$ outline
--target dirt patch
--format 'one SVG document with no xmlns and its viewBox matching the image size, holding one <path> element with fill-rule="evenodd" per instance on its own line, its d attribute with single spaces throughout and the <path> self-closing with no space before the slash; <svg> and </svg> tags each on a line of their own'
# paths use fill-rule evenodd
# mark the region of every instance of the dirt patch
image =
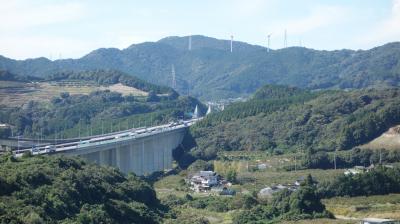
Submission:
<svg viewBox="0 0 400 224">
<path fill-rule="evenodd" d="M 393 135 L 399 135 L 400 133 L 400 125 L 393 127 L 388 130 L 386 134 Z"/>
<path fill-rule="evenodd" d="M 389 150 L 400 149 L 400 125 L 398 125 L 391 128 L 380 136 L 376 138 L 370 142 L 366 144 L 361 146 L 361 148 L 380 149 L 384 148 Z"/>
<path fill-rule="evenodd" d="M 135 96 L 147 96 L 148 94 L 147 92 L 137 89 L 133 87 L 127 86 L 120 83 L 105 87 L 100 87 L 103 89 L 108 89 L 111 91 L 119 92 L 120 93 L 125 96 L 131 94 Z"/>
</svg>

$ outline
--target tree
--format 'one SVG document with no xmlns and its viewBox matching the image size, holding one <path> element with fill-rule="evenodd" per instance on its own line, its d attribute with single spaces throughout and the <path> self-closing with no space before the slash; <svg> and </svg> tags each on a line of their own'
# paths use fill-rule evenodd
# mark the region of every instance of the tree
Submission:
<svg viewBox="0 0 400 224">
<path fill-rule="evenodd" d="M 63 99 L 65 99 L 69 97 L 70 96 L 69 92 L 62 92 L 61 94 L 60 92 L 60 97 Z"/>
<path fill-rule="evenodd" d="M 159 102 L 160 100 L 160 99 L 154 91 L 150 91 L 148 94 L 147 98 L 147 102 Z"/>
<path fill-rule="evenodd" d="M 232 183 L 237 183 L 237 172 L 235 170 L 231 169 L 229 170 L 228 171 L 226 177 L 227 180 Z"/>
</svg>

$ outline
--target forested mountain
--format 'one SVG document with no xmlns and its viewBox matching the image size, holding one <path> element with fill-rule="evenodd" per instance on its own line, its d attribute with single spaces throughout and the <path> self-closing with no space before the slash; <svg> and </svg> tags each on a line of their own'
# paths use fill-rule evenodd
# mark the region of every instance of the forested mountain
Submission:
<svg viewBox="0 0 400 224">
<path fill-rule="evenodd" d="M 210 115 L 190 129 L 197 146 L 191 152 L 193 156 L 208 159 L 213 158 L 218 150 L 266 150 L 277 153 L 296 150 L 313 152 L 320 151 L 346 150 L 367 142 L 375 138 L 392 126 L 400 123 L 400 89 L 396 88 L 386 89 L 376 89 L 345 91 L 322 91 L 314 92 L 281 86 L 272 86 L 268 85 L 258 91 L 252 99 L 246 102 L 231 104 L 224 111 Z"/>
<path fill-rule="evenodd" d="M 354 51 L 350 50 L 322 51 L 298 47 L 292 47 L 268 52 L 264 47 L 234 41 L 232 54 L 230 50 L 230 44 L 228 40 L 222 40 L 201 36 L 192 36 L 192 51 L 188 50 L 188 37 L 168 37 L 155 42 L 148 42 L 134 45 L 122 50 L 111 48 L 98 49 L 79 59 L 67 59 L 51 61 L 45 58 L 30 59 L 19 61 L 6 58 L 0 56 L 0 68 L 17 74 L 43 77 L 61 70 L 116 69 L 138 77 L 155 84 L 171 86 L 172 82 L 172 66 L 175 71 L 177 79 L 177 90 L 181 93 L 188 93 L 203 99 L 217 99 L 251 94 L 257 89 L 266 84 L 277 84 L 294 86 L 313 89 L 338 88 L 360 88 L 372 86 L 378 87 L 385 86 L 398 86 L 400 82 L 400 43 L 393 43 L 367 50 Z"/>
</svg>

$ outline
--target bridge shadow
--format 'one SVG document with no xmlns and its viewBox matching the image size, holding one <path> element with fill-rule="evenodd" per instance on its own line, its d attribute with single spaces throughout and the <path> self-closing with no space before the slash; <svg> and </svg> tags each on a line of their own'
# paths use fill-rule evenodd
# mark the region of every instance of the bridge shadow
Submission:
<svg viewBox="0 0 400 224">
<path fill-rule="evenodd" d="M 197 159 L 190 153 L 191 149 L 197 146 L 197 144 L 189 129 L 186 133 L 181 144 L 171 152 L 174 160 L 177 161 L 179 168 L 185 169 Z"/>
</svg>

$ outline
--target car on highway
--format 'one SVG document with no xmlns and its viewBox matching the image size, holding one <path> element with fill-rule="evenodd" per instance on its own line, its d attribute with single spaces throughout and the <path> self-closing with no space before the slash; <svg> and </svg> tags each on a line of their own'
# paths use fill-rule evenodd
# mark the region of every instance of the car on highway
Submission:
<svg viewBox="0 0 400 224">
<path fill-rule="evenodd" d="M 41 152 L 40 151 L 40 149 L 34 146 L 32 146 L 32 149 L 31 147 L 30 151 L 32 154 L 37 153 Z"/>
<path fill-rule="evenodd" d="M 145 131 L 147 130 L 144 129 L 136 131 L 137 134 L 141 134 L 147 132 Z"/>
<path fill-rule="evenodd" d="M 116 135 L 115 138 L 116 139 L 127 137 L 130 135 L 128 133 L 124 133 L 122 134 Z"/>
<path fill-rule="evenodd" d="M 85 145 L 91 142 L 88 140 L 83 140 L 85 141 L 81 141 L 80 140 L 79 145 Z"/>
<path fill-rule="evenodd" d="M 46 153 L 51 153 L 56 152 L 56 148 L 55 145 L 46 145 L 48 146 L 44 146 L 46 147 L 44 148 Z"/>
</svg>

